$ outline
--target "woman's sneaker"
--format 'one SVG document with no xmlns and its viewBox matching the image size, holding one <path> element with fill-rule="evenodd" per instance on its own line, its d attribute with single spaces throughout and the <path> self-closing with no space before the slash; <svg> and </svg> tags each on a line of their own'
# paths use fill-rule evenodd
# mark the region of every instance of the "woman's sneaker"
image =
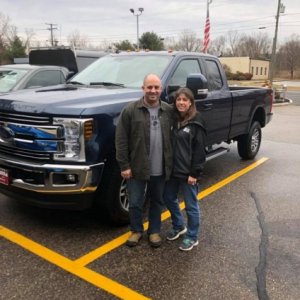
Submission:
<svg viewBox="0 0 300 300">
<path fill-rule="evenodd" d="M 170 230 L 167 234 L 167 240 L 172 241 L 177 239 L 182 235 L 186 233 L 187 229 L 186 227 L 183 228 L 175 230 L 174 229 Z"/>
<path fill-rule="evenodd" d="M 195 241 L 189 238 L 184 238 L 180 246 L 179 247 L 180 250 L 184 251 L 188 251 L 192 250 L 193 247 L 198 245 L 198 240 Z"/>
</svg>

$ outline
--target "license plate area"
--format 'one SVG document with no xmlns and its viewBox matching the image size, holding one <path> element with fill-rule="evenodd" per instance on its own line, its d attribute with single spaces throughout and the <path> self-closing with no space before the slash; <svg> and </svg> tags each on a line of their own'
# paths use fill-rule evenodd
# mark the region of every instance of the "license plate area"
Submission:
<svg viewBox="0 0 300 300">
<path fill-rule="evenodd" d="M 0 169 L 0 184 L 7 185 L 9 185 L 9 171 L 5 169 L 1 168 Z"/>
</svg>

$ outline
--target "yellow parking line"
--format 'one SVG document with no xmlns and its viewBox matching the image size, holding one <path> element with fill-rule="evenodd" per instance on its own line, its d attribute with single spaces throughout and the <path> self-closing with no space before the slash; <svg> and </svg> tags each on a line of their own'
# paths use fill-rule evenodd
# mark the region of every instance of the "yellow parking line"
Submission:
<svg viewBox="0 0 300 300">
<path fill-rule="evenodd" d="M 88 264 L 102 256 L 106 254 L 125 243 L 130 233 L 126 231 L 126 233 L 109 242 L 104 245 L 99 247 L 74 261 L 79 265 L 84 266 Z M 237 172 L 219 182 L 208 188 L 204 190 L 197 195 L 198 200 L 199 200 L 228 184 L 234 180 L 250 171 L 265 162 L 268 158 L 264 157 Z M 162 221 L 167 220 L 170 216 L 169 211 L 163 212 L 161 217 Z M 144 229 L 147 230 L 148 226 L 148 221 L 144 225 Z M 182 201 L 179 208 L 184 209 L 184 204 Z"/>
<path fill-rule="evenodd" d="M 210 187 L 206 189 L 199 193 L 197 198 L 200 200 L 219 189 L 233 181 L 239 177 L 247 173 L 260 165 L 269 159 L 270 158 L 264 157 L 244 168 L 228 177 Z"/>
<path fill-rule="evenodd" d="M 105 291 L 122 299 L 133 299 L 135 300 L 150 299 L 108 278 L 85 267 L 80 266 L 73 261 L 43 246 L 21 235 L 2 226 L 0 226 L 0 235 L 10 241 L 22 247 L 47 261 L 76 276 Z"/>
</svg>

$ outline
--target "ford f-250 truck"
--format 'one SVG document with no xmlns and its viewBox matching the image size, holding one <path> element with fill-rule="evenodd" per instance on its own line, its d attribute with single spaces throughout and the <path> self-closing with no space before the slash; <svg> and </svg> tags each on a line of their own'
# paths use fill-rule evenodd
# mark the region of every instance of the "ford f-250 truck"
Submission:
<svg viewBox="0 0 300 300">
<path fill-rule="evenodd" d="M 144 76 L 149 73 L 155 73 L 160 76 L 163 88 L 161 100 L 170 102 L 174 91 L 181 86 L 189 86 L 195 95 L 197 108 L 201 113 L 206 124 L 207 136 L 206 142 L 208 159 L 226 152 L 225 148 L 216 146 L 224 142 L 237 141 L 239 155 L 244 159 L 253 159 L 259 150 L 262 135 L 261 130 L 271 119 L 273 95 L 272 90 L 263 88 L 229 88 L 221 64 L 216 57 L 199 53 L 169 52 L 113 53 L 101 58 L 74 77 L 67 84 L 27 91 L 11 93 L 0 97 L 0 191 L 17 199 L 41 206 L 82 209 L 89 207 L 94 203 L 101 202 L 105 204 L 113 221 L 124 224 L 128 219 L 128 200 L 126 190 L 126 181 L 122 180 L 115 158 L 114 136 L 119 114 L 126 104 L 142 96 L 141 87 Z"/>
</svg>

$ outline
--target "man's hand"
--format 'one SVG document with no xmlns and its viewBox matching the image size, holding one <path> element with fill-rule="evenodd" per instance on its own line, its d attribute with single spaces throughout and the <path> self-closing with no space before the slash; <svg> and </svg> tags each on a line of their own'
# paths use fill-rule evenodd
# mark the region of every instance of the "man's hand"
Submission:
<svg viewBox="0 0 300 300">
<path fill-rule="evenodd" d="M 132 176 L 132 174 L 131 169 L 126 169 L 128 170 L 121 171 L 121 174 L 122 178 L 127 179 L 131 178 Z"/>
<path fill-rule="evenodd" d="M 193 177 L 189 176 L 188 179 L 188 184 L 193 185 L 195 185 L 197 183 L 197 179 Z"/>
</svg>

